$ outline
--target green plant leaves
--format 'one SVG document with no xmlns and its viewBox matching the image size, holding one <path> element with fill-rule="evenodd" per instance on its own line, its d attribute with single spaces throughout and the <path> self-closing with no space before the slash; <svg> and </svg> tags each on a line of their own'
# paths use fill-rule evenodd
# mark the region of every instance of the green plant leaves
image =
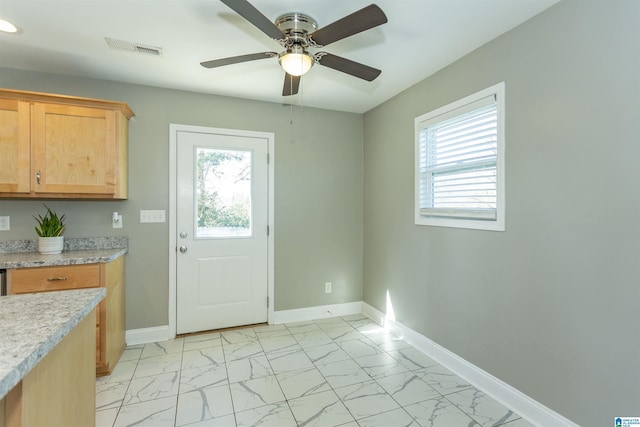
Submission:
<svg viewBox="0 0 640 427">
<path fill-rule="evenodd" d="M 56 237 L 62 235 L 65 228 L 64 221 L 65 215 L 58 217 L 57 213 L 47 206 L 44 205 L 48 212 L 43 217 L 42 215 L 34 216 L 38 224 L 35 230 L 38 236 L 43 237 Z"/>
</svg>

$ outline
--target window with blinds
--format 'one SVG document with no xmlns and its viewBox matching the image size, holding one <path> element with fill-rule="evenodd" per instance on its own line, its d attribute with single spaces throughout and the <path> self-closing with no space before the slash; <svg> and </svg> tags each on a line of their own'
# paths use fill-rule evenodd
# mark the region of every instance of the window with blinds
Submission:
<svg viewBox="0 0 640 427">
<path fill-rule="evenodd" d="M 504 230 L 503 153 L 503 112 L 504 84 L 500 84 L 420 117 L 416 119 L 416 224 L 438 225 L 455 227 Z"/>
</svg>

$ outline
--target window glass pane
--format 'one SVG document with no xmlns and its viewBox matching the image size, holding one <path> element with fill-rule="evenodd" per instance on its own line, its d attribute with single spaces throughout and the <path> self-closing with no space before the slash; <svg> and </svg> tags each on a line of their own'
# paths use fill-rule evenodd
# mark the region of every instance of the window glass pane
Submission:
<svg viewBox="0 0 640 427">
<path fill-rule="evenodd" d="M 442 174 L 435 173 L 432 178 L 433 208 L 439 208 L 474 209 L 496 209 L 496 168 L 494 166 L 480 169 L 464 170 Z"/>
<path fill-rule="evenodd" d="M 497 131 L 496 106 L 494 105 L 487 110 L 470 113 L 468 117 L 455 119 L 442 125 L 429 128 L 429 158 L 431 167 L 450 165 L 457 165 L 489 158 L 495 159 L 497 148 Z"/>
<path fill-rule="evenodd" d="M 478 209 L 496 209 L 497 108 L 494 104 L 431 126 L 423 131 L 422 143 L 426 143 L 426 152 L 422 161 L 426 162 L 425 189 L 421 196 L 423 208 Z"/>
<path fill-rule="evenodd" d="M 196 175 L 197 184 L 196 197 L 196 238 L 245 237 L 251 236 L 251 190 L 252 156 L 250 151 L 216 149 L 199 147 L 196 151 L 197 168 Z"/>
</svg>

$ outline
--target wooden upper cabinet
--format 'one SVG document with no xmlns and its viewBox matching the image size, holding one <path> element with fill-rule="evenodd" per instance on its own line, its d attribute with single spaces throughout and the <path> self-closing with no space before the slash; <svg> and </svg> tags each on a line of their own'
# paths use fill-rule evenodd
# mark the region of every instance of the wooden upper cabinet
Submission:
<svg viewBox="0 0 640 427">
<path fill-rule="evenodd" d="M 126 199 L 128 191 L 128 121 L 134 114 L 125 103 L 0 89 L 0 197 L 23 198 L 63 198 Z"/>
<path fill-rule="evenodd" d="M 32 190 L 39 193 L 98 194 L 116 194 L 117 172 L 118 164 L 116 157 L 117 152 L 115 129 L 116 111 L 52 104 L 37 103 L 32 105 L 31 123 L 33 156 L 32 165 L 35 172 L 35 180 Z"/>
<path fill-rule="evenodd" d="M 30 103 L 11 99 L 0 99 L 0 192 L 17 193 L 30 193 Z"/>
</svg>

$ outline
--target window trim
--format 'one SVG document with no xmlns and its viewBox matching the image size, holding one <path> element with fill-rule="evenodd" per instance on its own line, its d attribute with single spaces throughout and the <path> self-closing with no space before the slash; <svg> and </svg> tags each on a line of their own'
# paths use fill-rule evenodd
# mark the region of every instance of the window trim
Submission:
<svg viewBox="0 0 640 427">
<path fill-rule="evenodd" d="M 423 225 L 496 231 L 505 231 L 505 102 L 505 83 L 501 82 L 497 84 L 415 118 L 415 127 L 414 131 L 415 143 L 415 170 L 414 203 L 415 225 Z M 420 202 L 421 191 L 420 160 L 421 147 L 420 142 L 420 131 L 430 125 L 454 118 L 471 110 L 470 106 L 476 105 L 484 99 L 491 96 L 495 97 L 497 110 L 496 192 L 497 198 L 495 219 L 479 214 L 474 216 L 472 210 L 451 210 L 449 216 L 430 216 L 421 211 Z M 469 218 L 469 214 L 473 215 L 473 218 Z"/>
</svg>

